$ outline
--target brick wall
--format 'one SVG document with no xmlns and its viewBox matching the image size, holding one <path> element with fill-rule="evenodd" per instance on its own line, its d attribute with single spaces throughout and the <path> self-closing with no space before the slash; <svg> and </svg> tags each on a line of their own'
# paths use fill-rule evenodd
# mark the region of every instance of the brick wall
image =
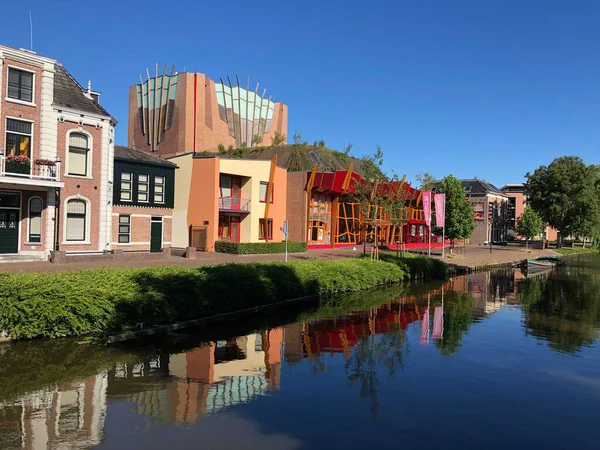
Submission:
<svg viewBox="0 0 600 450">
<path fill-rule="evenodd" d="M 85 124 L 81 127 L 75 122 L 67 121 L 58 123 L 57 154 L 62 160 L 60 179 L 65 182 L 65 187 L 61 189 L 60 226 L 60 246 L 63 251 L 104 251 L 104 246 L 99 246 L 98 242 L 100 227 L 101 205 L 100 201 L 101 187 L 101 173 L 102 159 L 107 157 L 106 152 L 102 147 L 102 130 L 98 130 L 94 126 Z M 88 177 L 83 177 L 68 175 L 69 165 L 67 153 L 68 149 L 68 136 L 70 132 L 80 132 L 91 137 L 91 162 Z M 82 243 L 70 243 L 65 241 L 66 219 L 66 206 L 68 199 L 79 198 L 88 202 L 87 220 L 89 230 L 86 234 L 86 241 Z"/>
<path fill-rule="evenodd" d="M 306 172 L 288 172 L 287 177 L 287 218 L 289 225 L 289 240 L 306 242 L 307 238 L 307 219 L 306 215 L 307 211 L 307 196 L 305 191 L 308 175 Z"/>
<path fill-rule="evenodd" d="M 114 206 L 112 210 L 112 246 L 113 250 L 133 251 L 150 251 L 150 242 L 151 216 L 159 216 L 163 218 L 163 248 L 170 248 L 172 235 L 172 209 L 160 208 L 126 207 L 128 206 Z M 119 226 L 119 215 L 130 215 L 131 231 L 130 240 L 130 244 L 121 244 L 118 242 Z"/>
</svg>

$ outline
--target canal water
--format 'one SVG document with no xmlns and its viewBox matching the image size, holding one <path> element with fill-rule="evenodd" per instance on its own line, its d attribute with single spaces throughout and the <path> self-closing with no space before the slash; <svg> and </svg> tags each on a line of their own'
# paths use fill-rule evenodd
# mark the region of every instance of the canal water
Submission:
<svg viewBox="0 0 600 450">
<path fill-rule="evenodd" d="M 24 342 L 0 347 L 0 449 L 262 449 L 340 448 L 473 449 L 600 449 L 600 257 L 589 256 L 570 260 L 567 266 L 528 277 L 518 269 L 456 277 L 447 283 L 390 288 L 297 307 L 266 317 L 253 317 L 209 329 L 185 331 L 156 341 L 108 347 L 80 340 L 57 340 Z"/>
</svg>

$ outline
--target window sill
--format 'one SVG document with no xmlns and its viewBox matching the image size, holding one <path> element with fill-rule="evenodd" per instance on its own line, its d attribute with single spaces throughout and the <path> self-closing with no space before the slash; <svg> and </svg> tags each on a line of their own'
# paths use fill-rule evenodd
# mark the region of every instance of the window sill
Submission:
<svg viewBox="0 0 600 450">
<path fill-rule="evenodd" d="M 24 242 L 24 245 L 27 246 L 42 246 L 42 243 L 40 242 Z"/>
<path fill-rule="evenodd" d="M 64 176 L 66 178 L 84 179 L 92 180 L 94 178 L 90 176 L 73 175 L 65 173 Z"/>
<path fill-rule="evenodd" d="M 20 105 L 34 107 L 34 108 L 38 106 L 34 103 L 12 98 L 6 97 L 5 100 L 7 102 L 18 104 Z"/>
<path fill-rule="evenodd" d="M 62 245 L 91 245 L 91 241 L 62 241 Z"/>
</svg>

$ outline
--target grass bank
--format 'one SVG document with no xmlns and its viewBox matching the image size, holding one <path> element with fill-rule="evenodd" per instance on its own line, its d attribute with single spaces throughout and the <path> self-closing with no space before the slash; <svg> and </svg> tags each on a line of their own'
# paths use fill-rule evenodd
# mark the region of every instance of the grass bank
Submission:
<svg viewBox="0 0 600 450">
<path fill-rule="evenodd" d="M 396 283 L 403 279 L 406 273 L 399 264 L 356 259 L 326 261 L 313 260 L 288 263 L 272 262 L 207 266 L 199 268 L 159 267 L 140 269 L 123 269 L 109 268 L 48 274 L 38 273 L 0 273 L 0 328 L 11 340 L 39 337 L 56 337 L 141 328 L 204 317 L 311 295 L 322 295 L 363 290 L 374 286 Z"/>
<path fill-rule="evenodd" d="M 397 256 L 393 253 L 387 253 L 381 252 L 379 255 L 380 262 L 381 261 L 397 265 L 402 270 L 413 280 L 446 280 L 449 276 L 449 265 L 442 261 L 434 258 L 426 257 L 410 253 L 406 253 L 402 256 Z M 361 255 L 358 258 L 368 258 L 370 257 Z"/>
</svg>

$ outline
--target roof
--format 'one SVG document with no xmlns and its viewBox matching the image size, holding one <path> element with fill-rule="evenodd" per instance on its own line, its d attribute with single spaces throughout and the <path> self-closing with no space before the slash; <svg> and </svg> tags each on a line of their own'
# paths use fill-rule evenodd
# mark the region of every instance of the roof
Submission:
<svg viewBox="0 0 600 450">
<path fill-rule="evenodd" d="M 524 191 L 525 187 L 523 183 L 518 183 L 520 184 L 507 184 L 500 189 L 503 192 L 509 191 L 512 192 L 519 192 Z"/>
<path fill-rule="evenodd" d="M 173 168 L 179 167 L 174 163 L 144 151 L 123 146 L 115 145 L 114 150 L 114 159 L 119 160 L 134 162 L 151 165 Z"/>
<path fill-rule="evenodd" d="M 321 147 L 303 144 L 305 145 L 284 145 L 265 147 L 260 147 L 248 149 L 240 158 L 247 159 L 270 160 L 274 154 L 278 154 L 278 165 L 289 171 L 311 171 L 316 163 L 319 171 L 334 171 L 341 170 L 346 171 L 352 162 L 354 165 L 354 171 L 360 172 L 360 160 L 340 152 Z M 221 153 L 222 157 L 237 157 L 238 149 Z"/>
<path fill-rule="evenodd" d="M 476 179 L 464 179 L 460 180 L 461 183 L 467 194 L 468 195 L 485 195 L 492 194 L 496 195 L 505 196 L 506 195 L 496 187 L 490 183 L 484 180 L 475 178 Z"/>
<path fill-rule="evenodd" d="M 61 64 L 56 64 L 54 80 L 54 93 L 53 104 L 58 107 L 61 106 L 88 113 L 101 115 L 109 117 L 116 122 L 102 106 L 86 96 L 83 88 L 67 70 Z"/>
</svg>

